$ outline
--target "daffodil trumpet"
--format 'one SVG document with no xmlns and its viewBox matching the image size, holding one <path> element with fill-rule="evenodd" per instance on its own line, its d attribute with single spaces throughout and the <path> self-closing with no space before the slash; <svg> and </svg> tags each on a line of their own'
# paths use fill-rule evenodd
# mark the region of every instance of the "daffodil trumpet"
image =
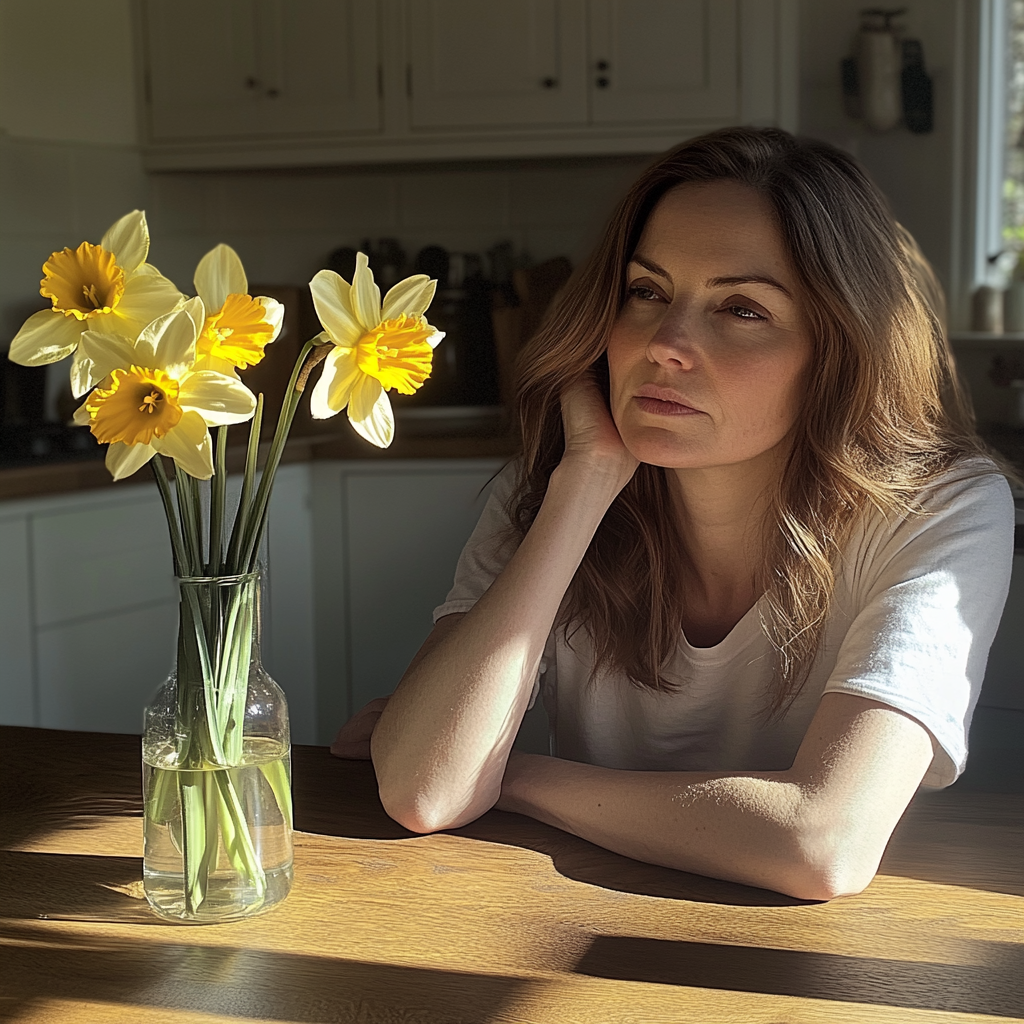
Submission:
<svg viewBox="0 0 1024 1024">
<path fill-rule="evenodd" d="M 246 369 L 260 362 L 283 329 L 283 306 L 273 298 L 251 294 L 243 264 L 232 248 L 220 244 L 201 258 L 194 276 L 196 296 L 188 299 L 147 263 L 150 241 L 144 213 L 136 210 L 116 222 L 100 240 L 50 255 L 40 289 L 52 307 L 31 316 L 12 343 L 10 358 L 34 366 L 71 356 L 71 391 L 83 400 L 73 418 L 107 446 L 106 467 L 117 481 L 150 464 L 164 506 L 180 593 L 176 671 L 147 710 L 144 742 L 147 899 L 159 912 L 184 920 L 224 920 L 223 901 L 247 893 L 234 916 L 243 916 L 281 899 L 280 885 L 264 867 L 258 833 L 275 814 L 290 846 L 291 800 L 286 716 L 280 749 L 254 751 L 264 735 L 247 732 L 254 684 L 276 688 L 259 662 L 260 542 L 265 533 L 272 489 L 299 403 L 315 368 L 322 366 L 309 398 L 312 415 L 323 419 L 344 410 L 357 434 L 383 448 L 391 443 L 395 424 L 388 393 L 413 394 L 431 374 L 433 349 L 444 335 L 425 320 L 436 282 L 418 274 L 395 285 L 382 300 L 365 255 L 359 253 L 352 283 L 324 270 L 309 283 L 323 331 L 303 345 L 291 373 L 262 471 L 258 468 L 264 401 L 242 382 Z M 227 515 L 228 426 L 249 422 L 240 499 L 232 522 Z M 163 874 L 179 881 L 148 886 L 151 833 L 180 868 Z M 246 818 L 256 793 L 270 793 L 261 816 Z M 173 463 L 173 485 L 164 459 Z"/>
</svg>

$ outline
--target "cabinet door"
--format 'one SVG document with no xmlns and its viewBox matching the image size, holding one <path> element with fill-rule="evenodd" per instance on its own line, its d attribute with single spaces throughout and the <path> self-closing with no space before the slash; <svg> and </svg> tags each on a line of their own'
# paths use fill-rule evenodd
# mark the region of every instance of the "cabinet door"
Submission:
<svg viewBox="0 0 1024 1024">
<path fill-rule="evenodd" d="M 457 559 L 480 515 L 488 493 L 487 484 L 499 465 L 489 468 L 347 472 L 343 478 L 342 512 L 345 523 L 346 577 L 345 582 L 349 637 L 350 714 L 375 697 L 390 694 L 432 627 L 432 609 L 442 603 L 452 584 Z"/>
<path fill-rule="evenodd" d="M 260 87 L 257 41 L 255 0 L 146 0 L 142 8 L 150 137 L 154 141 L 208 138 L 219 139 L 251 137 L 260 131 L 262 122 L 263 91 Z"/>
<path fill-rule="evenodd" d="M 177 604 L 167 527 L 160 499 L 149 487 L 133 487 L 105 502 L 36 513 L 32 520 L 32 547 L 36 657 L 38 676 L 39 726 L 115 732 L 141 732 L 143 708 L 172 667 L 177 623 Z"/>
<path fill-rule="evenodd" d="M 585 14 L 582 0 L 523 0 L 482 3 L 478 0 L 408 0 L 411 89 L 411 124 L 413 128 L 475 127 L 488 128 L 550 124 L 585 124 L 586 118 L 585 63 Z"/>
<path fill-rule="evenodd" d="M 291 136 L 375 131 L 379 129 L 378 60 L 378 21 L 376 0 L 145 0 L 143 28 L 147 66 L 150 139 L 155 142 L 194 139 L 253 141 Z"/>
<path fill-rule="evenodd" d="M 738 113 L 737 8 L 735 0 L 590 0 L 590 49 L 591 121 L 597 124 L 716 119 L 732 117 Z"/>
<path fill-rule="evenodd" d="M 0 522 L 0 724 L 30 726 L 35 724 L 34 675 L 32 652 L 31 586 L 29 572 L 29 538 L 27 518 L 21 517 Z"/>
<path fill-rule="evenodd" d="M 278 136 L 378 132 L 380 125 L 378 12 L 375 0 L 257 0 L 261 85 L 265 99 L 263 133 Z"/>
</svg>

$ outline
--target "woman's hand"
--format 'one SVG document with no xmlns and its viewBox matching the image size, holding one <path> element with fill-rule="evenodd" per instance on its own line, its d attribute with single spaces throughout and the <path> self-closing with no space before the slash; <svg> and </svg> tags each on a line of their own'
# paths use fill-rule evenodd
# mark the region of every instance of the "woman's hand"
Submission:
<svg viewBox="0 0 1024 1024">
<path fill-rule="evenodd" d="M 390 698 L 386 697 L 370 701 L 342 726 L 330 747 L 330 751 L 335 757 L 350 759 L 371 759 L 370 742 L 375 727 Z"/>
<path fill-rule="evenodd" d="M 619 489 L 629 481 L 639 464 L 624 444 L 610 413 L 608 405 L 591 373 L 562 393 L 561 406 L 565 446 L 563 462 L 583 461 L 593 469 L 611 474 L 618 482 Z"/>
</svg>

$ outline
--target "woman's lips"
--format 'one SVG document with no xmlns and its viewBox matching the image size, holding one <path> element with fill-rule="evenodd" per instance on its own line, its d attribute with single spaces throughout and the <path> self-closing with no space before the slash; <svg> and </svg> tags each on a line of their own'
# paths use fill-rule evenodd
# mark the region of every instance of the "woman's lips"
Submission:
<svg viewBox="0 0 1024 1024">
<path fill-rule="evenodd" d="M 666 416 L 685 416 L 698 414 L 699 410 L 678 402 L 666 400 L 646 395 L 637 395 L 635 400 L 641 410 L 655 415 Z"/>
</svg>

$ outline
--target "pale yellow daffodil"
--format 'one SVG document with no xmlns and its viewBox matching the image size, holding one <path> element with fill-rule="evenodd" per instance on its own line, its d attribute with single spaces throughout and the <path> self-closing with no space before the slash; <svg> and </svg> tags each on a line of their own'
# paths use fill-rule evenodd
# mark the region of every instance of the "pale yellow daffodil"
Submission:
<svg viewBox="0 0 1024 1024">
<path fill-rule="evenodd" d="M 254 414 L 256 398 L 237 378 L 211 370 L 195 370 L 198 324 L 206 320 L 202 302 L 197 297 L 146 325 L 135 342 L 120 336 L 88 331 L 82 337 L 83 358 L 88 360 L 91 375 L 102 380 L 75 414 L 75 423 L 88 426 L 99 442 L 109 444 L 105 464 L 116 481 L 131 475 L 159 453 L 173 458 L 178 468 L 198 479 L 209 479 L 214 473 L 210 427 L 243 422 Z"/>
<path fill-rule="evenodd" d="M 367 440 L 381 448 L 389 446 L 393 437 L 394 418 L 387 392 L 392 388 L 403 394 L 412 395 L 430 375 L 433 350 L 445 335 L 431 326 L 423 316 L 434 295 L 437 282 L 421 274 L 404 279 L 391 288 L 382 302 L 365 254 L 359 253 L 351 285 L 334 272 L 323 269 L 309 283 L 318 317 L 334 347 L 324 361 L 324 369 L 311 394 L 310 407 L 314 418 L 329 418 L 347 407 L 348 417 L 354 429 Z"/>
<path fill-rule="evenodd" d="M 248 293 L 248 282 L 242 262 L 235 251 L 225 244 L 220 244 L 204 256 L 198 264 L 194 278 L 197 295 L 202 299 L 206 313 L 198 338 L 196 369 L 207 369 L 234 375 L 236 370 L 257 364 L 264 356 L 265 346 L 277 338 L 283 326 L 284 308 L 278 300 L 265 296 L 252 297 Z"/>
<path fill-rule="evenodd" d="M 9 357 L 18 364 L 34 366 L 57 362 L 77 350 L 84 331 L 135 338 L 151 321 L 175 308 L 184 298 L 174 284 L 145 262 L 149 248 L 149 235 L 144 212 L 136 210 L 119 219 L 103 236 L 98 246 L 84 241 L 75 251 L 69 248 L 53 253 L 44 265 L 40 293 L 51 301 L 51 308 L 31 315 L 11 342 Z M 78 398 L 91 386 L 83 383 L 77 353 L 71 371 L 72 390 Z"/>
</svg>

